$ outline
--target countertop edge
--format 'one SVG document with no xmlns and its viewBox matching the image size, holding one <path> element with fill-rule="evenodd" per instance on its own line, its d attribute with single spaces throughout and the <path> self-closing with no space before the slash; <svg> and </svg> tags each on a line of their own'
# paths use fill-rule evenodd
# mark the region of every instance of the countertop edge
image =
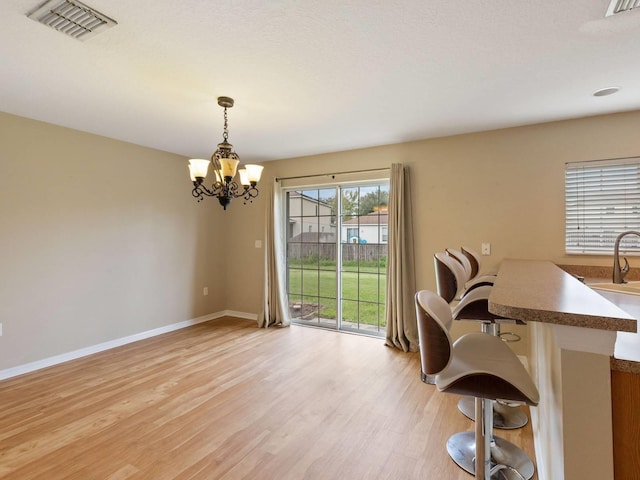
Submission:
<svg viewBox="0 0 640 480">
<path fill-rule="evenodd" d="M 625 332 L 637 332 L 637 320 L 624 311 L 554 264 L 548 261 L 504 259 L 488 301 L 489 312 L 507 318 L 608 331 Z M 597 314 L 593 316 L 584 304 L 592 306 Z M 532 297 L 530 291 L 536 292 Z"/>
<path fill-rule="evenodd" d="M 494 314 L 506 318 L 512 318 L 529 322 L 534 321 L 554 324 L 611 331 L 637 332 L 637 320 L 633 319 L 619 319 L 610 317 L 594 316 L 589 316 L 582 314 L 573 314 L 508 305 L 499 304 L 494 302 L 489 299 L 489 311 Z"/>
<path fill-rule="evenodd" d="M 639 375 L 640 375 L 640 362 L 635 361 L 631 360 L 619 359 L 612 356 L 610 359 L 610 366 L 611 370 Z"/>
</svg>

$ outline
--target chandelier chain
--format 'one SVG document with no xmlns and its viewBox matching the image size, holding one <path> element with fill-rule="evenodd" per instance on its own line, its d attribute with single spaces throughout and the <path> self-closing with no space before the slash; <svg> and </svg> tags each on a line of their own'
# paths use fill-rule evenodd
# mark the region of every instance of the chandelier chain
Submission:
<svg viewBox="0 0 640 480">
<path fill-rule="evenodd" d="M 227 111 L 227 107 L 225 107 L 224 110 L 224 121 L 223 138 L 226 143 L 228 140 L 228 122 Z"/>
</svg>

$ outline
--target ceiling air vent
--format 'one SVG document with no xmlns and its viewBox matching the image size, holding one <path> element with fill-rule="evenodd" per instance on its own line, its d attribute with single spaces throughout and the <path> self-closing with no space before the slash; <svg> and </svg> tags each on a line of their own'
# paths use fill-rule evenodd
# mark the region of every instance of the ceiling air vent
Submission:
<svg viewBox="0 0 640 480">
<path fill-rule="evenodd" d="M 637 7 L 640 7 L 640 0 L 611 0 L 610 4 L 605 15 L 605 17 L 611 16 L 620 13 L 625 12 Z"/>
<path fill-rule="evenodd" d="M 47 0 L 41 5 L 27 14 L 28 17 L 63 33 L 80 40 L 85 40 L 111 27 L 118 25 L 116 21 L 86 5 L 76 0 Z"/>
</svg>

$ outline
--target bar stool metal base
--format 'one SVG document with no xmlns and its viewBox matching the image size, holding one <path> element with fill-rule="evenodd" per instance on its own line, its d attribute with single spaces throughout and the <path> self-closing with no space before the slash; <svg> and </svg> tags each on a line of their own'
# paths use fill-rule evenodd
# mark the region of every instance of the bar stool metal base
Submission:
<svg viewBox="0 0 640 480">
<path fill-rule="evenodd" d="M 508 465 L 516 470 L 527 480 L 531 479 L 534 473 L 534 467 L 532 462 L 523 450 L 507 440 L 494 436 L 491 446 L 491 466 L 498 464 Z M 460 467 L 469 473 L 475 476 L 475 436 L 474 432 L 461 432 L 453 435 L 448 439 L 446 447 L 450 456 L 456 463 Z M 490 477 L 493 480 L 521 480 L 516 474 L 509 470 L 500 470 Z"/>
<path fill-rule="evenodd" d="M 421 378 L 422 382 L 427 383 L 425 384 L 435 385 L 436 381 L 436 376 L 434 375 L 428 375 L 422 372 L 421 373 Z"/>
<path fill-rule="evenodd" d="M 522 428 L 528 423 L 528 415 L 519 408 L 506 405 L 499 402 L 493 402 L 493 427 L 495 428 L 508 430 Z M 475 401 L 474 397 L 462 396 L 458 403 L 458 410 L 468 418 L 475 421 Z"/>
</svg>

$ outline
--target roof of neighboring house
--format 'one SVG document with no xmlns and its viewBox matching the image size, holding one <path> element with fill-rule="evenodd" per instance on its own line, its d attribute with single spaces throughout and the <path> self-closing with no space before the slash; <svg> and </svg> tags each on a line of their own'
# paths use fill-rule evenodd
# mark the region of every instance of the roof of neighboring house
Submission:
<svg viewBox="0 0 640 480">
<path fill-rule="evenodd" d="M 321 204 L 326 206 L 331 207 L 331 204 L 328 203 L 323 200 L 322 200 L 303 194 L 299 191 L 292 191 L 290 192 L 289 193 L 289 198 L 301 198 L 310 202 L 315 203 Z"/>
<path fill-rule="evenodd" d="M 388 225 L 388 212 L 384 211 L 379 212 L 373 212 L 363 216 L 355 217 L 349 220 L 342 222 L 342 225 Z"/>
</svg>

